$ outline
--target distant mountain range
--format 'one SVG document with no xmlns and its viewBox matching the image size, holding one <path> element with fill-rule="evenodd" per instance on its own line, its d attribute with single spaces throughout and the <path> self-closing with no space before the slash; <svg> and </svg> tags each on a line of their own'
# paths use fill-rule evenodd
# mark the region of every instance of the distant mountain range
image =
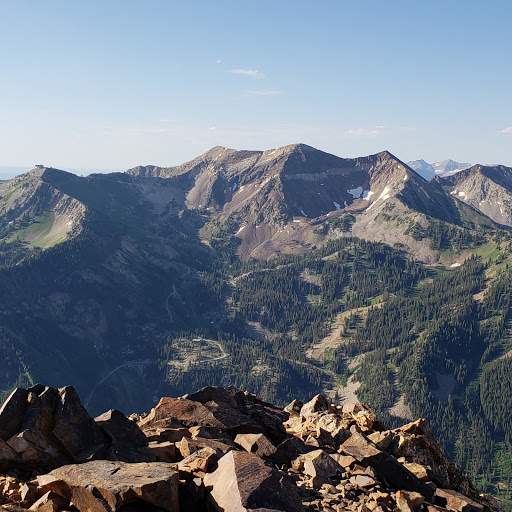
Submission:
<svg viewBox="0 0 512 512">
<path fill-rule="evenodd" d="M 506 453 L 506 440 L 512 438 L 507 395 L 512 386 L 511 284 L 512 280 L 512 168 L 477 165 L 450 175 L 463 164 L 444 162 L 445 173 L 428 180 L 388 151 L 348 160 L 300 143 L 265 151 L 245 151 L 216 147 L 191 161 L 175 167 L 139 166 L 122 173 L 78 175 L 42 166 L 0 184 L 0 394 L 5 396 L 15 387 L 44 382 L 54 386 L 76 385 L 87 408 L 95 413 L 112 406 L 128 412 L 150 408 L 158 395 L 178 396 L 207 384 L 236 385 L 278 402 L 323 392 L 338 401 L 365 400 L 378 409 L 390 423 L 424 414 L 433 422 L 449 452 L 476 475 L 487 475 Z M 484 441 L 470 444 L 458 435 L 462 425 Z M 501 473 L 480 483 L 495 486 L 509 478 Z"/>
<path fill-rule="evenodd" d="M 460 163 L 450 159 L 437 162 L 432 164 L 428 163 L 424 160 L 420 159 L 421 160 L 409 161 L 407 164 L 414 170 L 424 178 L 428 180 L 435 176 L 445 176 L 450 175 L 471 167 L 471 164 L 467 163 Z"/>
</svg>

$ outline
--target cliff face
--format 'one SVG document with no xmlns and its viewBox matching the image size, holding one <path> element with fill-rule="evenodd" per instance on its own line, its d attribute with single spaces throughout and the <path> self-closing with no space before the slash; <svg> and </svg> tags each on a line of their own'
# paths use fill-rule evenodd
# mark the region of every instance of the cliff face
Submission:
<svg viewBox="0 0 512 512">
<path fill-rule="evenodd" d="M 249 511 L 354 510 L 361 511 L 441 512 L 498 511 L 501 506 L 493 499 L 480 495 L 464 472 L 445 458 L 430 425 L 421 419 L 388 432 L 368 407 L 360 404 L 331 405 L 322 394 L 305 404 L 295 401 L 282 410 L 248 393 L 229 388 L 209 387 L 180 398 L 163 398 L 149 414 L 126 416 L 114 409 L 94 419 L 89 416 L 73 388 L 51 388 L 38 385 L 31 388 L 15 390 L 0 410 L 0 509 L 8 511 L 28 509 L 46 511 L 70 510 L 106 512 L 120 510 Z"/>
</svg>

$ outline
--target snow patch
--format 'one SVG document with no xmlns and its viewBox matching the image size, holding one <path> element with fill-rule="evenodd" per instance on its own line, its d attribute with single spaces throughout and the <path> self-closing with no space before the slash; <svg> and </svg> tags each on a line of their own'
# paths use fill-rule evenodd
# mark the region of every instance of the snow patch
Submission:
<svg viewBox="0 0 512 512">
<path fill-rule="evenodd" d="M 241 226 L 243 227 L 240 227 L 236 234 L 237 236 L 245 227 L 246 226 Z"/>
<path fill-rule="evenodd" d="M 301 221 L 297 219 L 294 219 L 293 222 L 296 223 L 301 223 Z"/>
<path fill-rule="evenodd" d="M 305 217 L 307 217 L 306 212 L 305 214 L 304 210 L 301 210 L 301 214 Z"/>
<path fill-rule="evenodd" d="M 344 207 L 347 207 L 348 206 L 347 201 L 344 201 Z"/>
<path fill-rule="evenodd" d="M 362 187 L 358 187 L 353 189 L 347 190 L 347 193 L 351 194 L 353 197 L 354 198 L 360 198 L 362 193 L 363 193 L 363 189 Z"/>
<path fill-rule="evenodd" d="M 461 266 L 461 263 L 454 263 L 450 265 L 450 268 L 455 268 Z"/>
<path fill-rule="evenodd" d="M 369 201 L 372 195 L 374 195 L 374 192 L 369 190 L 367 191 L 363 191 L 363 195 L 362 196 L 365 200 Z"/>
<path fill-rule="evenodd" d="M 337 211 L 340 211 L 341 209 L 341 207 L 339 203 L 335 202 L 333 202 L 334 205 Z M 346 205 L 346 200 L 345 203 Z"/>
<path fill-rule="evenodd" d="M 382 192 L 377 200 L 378 201 L 382 199 L 383 200 L 385 200 L 390 197 L 390 190 L 389 186 L 386 186 Z"/>
</svg>

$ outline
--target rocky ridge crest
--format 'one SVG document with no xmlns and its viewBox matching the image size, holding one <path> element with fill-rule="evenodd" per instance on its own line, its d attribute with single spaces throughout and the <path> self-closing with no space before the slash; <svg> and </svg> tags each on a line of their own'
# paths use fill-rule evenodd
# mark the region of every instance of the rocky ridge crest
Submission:
<svg viewBox="0 0 512 512">
<path fill-rule="evenodd" d="M 163 398 L 149 414 L 126 416 L 119 411 L 111 410 L 94 419 L 89 416 L 72 386 L 59 389 L 37 385 L 28 389 L 15 389 L 0 410 L 0 509 L 8 511 L 59 511 L 102 512 L 125 511 L 239 511 L 256 510 L 292 512 L 306 510 L 376 512 L 488 512 L 502 510 L 493 498 L 480 495 L 462 469 L 446 459 L 430 426 L 423 418 L 393 430 L 385 430 L 368 406 L 360 404 L 331 405 L 324 395 L 318 395 L 305 405 L 296 400 L 283 409 L 262 401 L 253 395 L 231 388 L 208 387 L 180 398 Z"/>
</svg>

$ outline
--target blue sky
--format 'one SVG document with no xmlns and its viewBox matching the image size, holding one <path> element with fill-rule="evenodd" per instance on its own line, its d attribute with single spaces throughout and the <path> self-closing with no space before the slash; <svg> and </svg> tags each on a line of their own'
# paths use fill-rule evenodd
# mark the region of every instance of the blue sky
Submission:
<svg viewBox="0 0 512 512">
<path fill-rule="evenodd" d="M 189 1 L 34 1 L 0 0 L 0 166 L 29 166 L 40 163 L 62 168 L 89 169 L 125 169 L 141 164 L 172 165 L 191 159 L 215 145 L 244 149 L 269 149 L 299 141 L 344 157 L 362 156 L 386 149 L 405 161 L 421 157 L 431 162 L 447 158 L 474 163 L 501 163 L 512 166 L 512 1 L 363 1 Z"/>
</svg>

